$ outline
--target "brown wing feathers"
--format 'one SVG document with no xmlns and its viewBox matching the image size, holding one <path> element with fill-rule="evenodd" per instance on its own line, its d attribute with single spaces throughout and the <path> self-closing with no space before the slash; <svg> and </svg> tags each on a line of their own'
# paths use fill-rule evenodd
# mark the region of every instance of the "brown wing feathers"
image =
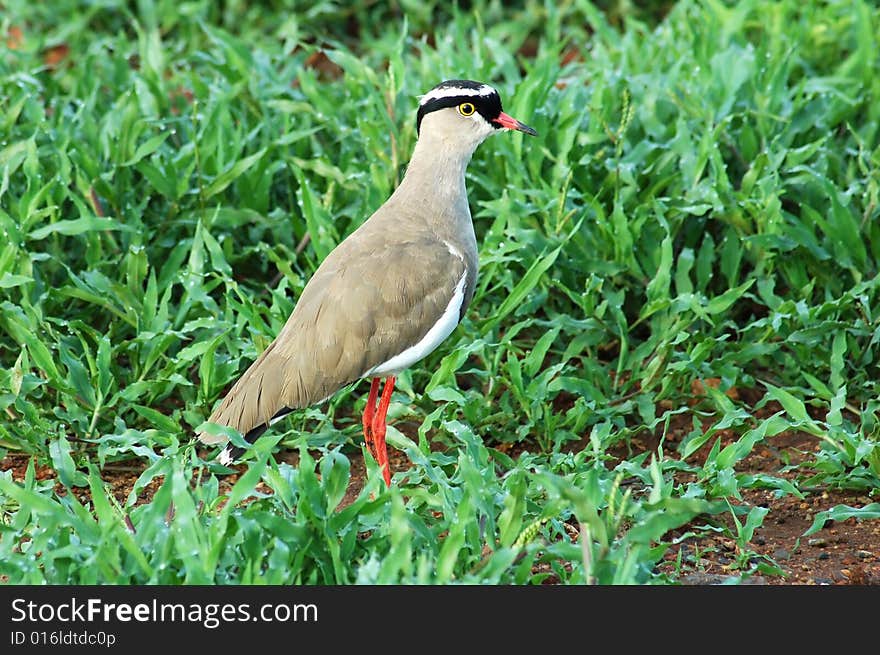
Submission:
<svg viewBox="0 0 880 655">
<path fill-rule="evenodd" d="M 379 240 L 366 231 L 359 241 L 360 256 L 348 257 L 349 241 L 343 242 L 324 262 L 306 286 L 293 312 L 278 336 L 242 376 L 208 419 L 212 422 L 233 427 L 251 441 L 261 434 L 271 419 L 290 410 L 305 407 L 325 399 L 347 384 L 359 379 L 372 368 L 390 359 L 421 339 L 439 318 L 448 305 L 457 282 L 464 273 L 464 263 L 440 243 L 424 243 L 430 236 L 413 239 L 400 235 L 395 239 L 384 233 Z M 201 433 L 200 438 L 204 443 L 221 443 L 226 439 Z"/>
</svg>

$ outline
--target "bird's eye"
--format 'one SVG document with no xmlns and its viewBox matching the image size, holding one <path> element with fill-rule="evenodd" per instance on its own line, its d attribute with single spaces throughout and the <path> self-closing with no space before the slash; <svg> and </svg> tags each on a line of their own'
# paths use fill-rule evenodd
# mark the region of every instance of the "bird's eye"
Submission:
<svg viewBox="0 0 880 655">
<path fill-rule="evenodd" d="M 460 114 L 467 117 L 472 115 L 475 111 L 475 106 L 471 103 L 466 102 L 458 105 L 458 110 Z"/>
</svg>

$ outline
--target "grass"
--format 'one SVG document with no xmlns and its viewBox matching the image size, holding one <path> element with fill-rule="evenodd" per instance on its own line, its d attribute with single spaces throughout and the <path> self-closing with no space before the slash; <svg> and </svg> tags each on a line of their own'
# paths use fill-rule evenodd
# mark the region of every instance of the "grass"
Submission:
<svg viewBox="0 0 880 655">
<path fill-rule="evenodd" d="M 867 2 L 678 1 L 631 13 L 624 4 L 530 0 L 513 9 L 486 0 L 466 10 L 435 2 L 403 3 L 383 14 L 329 3 L 183 3 L 62 0 L 51 5 L 12 0 L 0 21 L 0 453 L 32 454 L 23 480 L 0 473 L 0 576 L 10 583 L 676 583 L 656 569 L 676 527 L 709 524 L 732 511 L 742 552 L 767 512 L 741 502 L 743 491 L 762 487 L 797 496 L 815 488 L 851 489 L 875 496 L 880 482 L 880 207 L 880 13 Z M 388 442 L 405 453 L 412 467 L 386 492 L 375 468 L 354 501 L 339 510 L 362 439 L 357 418 L 366 396 L 363 385 L 282 422 L 258 442 L 248 468 L 226 494 L 219 486 L 227 471 L 190 441 L 223 391 L 274 337 L 321 258 L 384 201 L 401 177 L 414 142 L 416 96 L 450 76 L 486 80 L 500 88 L 506 111 L 536 128 L 541 137 L 497 136 L 479 148 L 467 175 L 482 264 L 476 297 L 462 325 L 439 350 L 399 379 Z M 754 474 L 737 467 L 753 450 L 788 430 L 813 434 L 817 449 L 783 474 Z M 145 467 L 127 498 L 118 499 L 107 486 L 107 464 L 132 461 Z M 818 518 L 878 518 L 877 502 L 861 508 L 841 506 Z M 774 570 L 772 564 L 743 557 L 737 577 Z M 271 455 L 280 446 L 299 451 L 299 466 L 280 463 Z M 633 438 L 657 435 L 657 450 L 635 450 Z M 690 426 L 679 442 L 667 438 L 681 418 Z M 150 483 L 159 486 L 149 503 L 137 502 Z M 58 480 L 35 475 L 47 463 Z"/>
</svg>

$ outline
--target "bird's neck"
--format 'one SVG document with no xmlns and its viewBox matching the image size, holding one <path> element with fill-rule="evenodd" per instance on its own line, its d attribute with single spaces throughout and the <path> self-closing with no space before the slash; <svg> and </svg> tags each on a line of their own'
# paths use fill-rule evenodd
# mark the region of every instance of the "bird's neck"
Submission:
<svg viewBox="0 0 880 655">
<path fill-rule="evenodd" d="M 423 133 L 417 142 L 403 180 L 395 192 L 395 196 L 415 205 L 438 213 L 437 219 L 465 220 L 470 224 L 470 214 L 465 183 L 465 172 L 475 148 L 462 148 L 462 144 L 452 139 L 446 139 L 441 136 L 433 136 Z"/>
</svg>

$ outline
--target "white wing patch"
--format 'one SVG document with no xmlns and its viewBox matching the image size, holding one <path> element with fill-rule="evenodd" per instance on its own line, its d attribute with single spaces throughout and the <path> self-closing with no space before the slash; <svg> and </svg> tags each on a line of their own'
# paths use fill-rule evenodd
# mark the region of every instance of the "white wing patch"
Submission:
<svg viewBox="0 0 880 655">
<path fill-rule="evenodd" d="M 467 279 L 467 271 L 465 271 L 456 286 L 453 294 L 446 308 L 441 316 L 420 341 L 387 361 L 378 365 L 364 373 L 363 377 L 380 377 L 395 375 L 419 361 L 435 350 L 454 330 L 460 319 L 460 311 L 464 298 Z M 451 244 L 446 242 L 447 247 L 452 254 L 463 260 L 462 254 Z"/>
</svg>

